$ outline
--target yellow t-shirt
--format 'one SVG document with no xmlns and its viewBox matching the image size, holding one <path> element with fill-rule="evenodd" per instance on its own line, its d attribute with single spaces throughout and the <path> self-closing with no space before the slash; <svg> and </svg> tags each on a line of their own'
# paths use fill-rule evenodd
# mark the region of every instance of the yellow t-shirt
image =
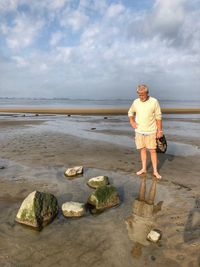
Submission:
<svg viewBox="0 0 200 267">
<path fill-rule="evenodd" d="M 131 117 L 131 116 L 135 116 L 135 121 L 137 125 L 137 127 L 135 130 L 136 132 L 141 133 L 148 134 L 155 133 L 157 130 L 156 120 L 160 120 L 162 119 L 162 115 L 160 107 L 158 100 L 152 97 L 149 97 L 149 99 L 143 102 L 138 98 L 134 100 L 128 112 L 128 116 Z"/>
</svg>

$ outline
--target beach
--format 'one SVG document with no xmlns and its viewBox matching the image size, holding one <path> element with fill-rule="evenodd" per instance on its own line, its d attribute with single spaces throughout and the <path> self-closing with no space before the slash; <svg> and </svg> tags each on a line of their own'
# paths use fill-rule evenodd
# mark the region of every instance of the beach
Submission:
<svg viewBox="0 0 200 267">
<path fill-rule="evenodd" d="M 200 171 L 200 139 L 199 135 L 200 123 L 199 115 L 192 116 L 182 115 L 172 116 L 166 115 L 163 122 L 164 126 L 164 132 L 168 141 L 168 147 L 167 154 L 158 154 L 159 170 L 163 178 L 158 182 L 154 204 L 161 203 L 161 208 L 155 215 L 155 227 L 162 232 L 162 237 L 159 243 L 150 243 L 146 246 L 142 245 L 140 255 L 136 256 L 133 252 L 134 245 L 140 241 L 130 239 L 125 221 L 132 213 L 132 204 L 138 196 L 141 180 L 135 173 L 140 167 L 140 160 L 138 151 L 136 151 L 133 138 L 134 134 L 129 124 L 128 117 L 122 114 L 118 115 L 103 113 L 97 116 L 87 113 L 83 115 L 74 115 L 69 109 L 65 115 L 24 113 L 12 113 L 2 114 L 0 118 L 0 182 L 1 186 L 0 197 L 1 212 L 0 217 L 0 266 L 18 266 L 22 267 L 35 266 L 111 266 L 115 267 L 144 266 L 200 266 L 200 193 L 199 175 Z M 86 216 L 78 219 L 65 218 L 60 210 L 55 220 L 40 232 L 34 231 L 15 222 L 15 217 L 22 202 L 29 193 L 36 190 L 54 194 L 58 200 L 60 206 L 67 201 L 73 201 L 86 202 L 88 195 L 93 191 L 86 184 L 89 178 L 106 174 L 112 183 L 118 190 L 121 202 L 120 206 L 110 209 L 99 215 L 94 216 L 87 212 Z M 84 175 L 71 180 L 66 178 L 63 173 L 67 168 L 80 165 L 84 166 Z M 152 182 L 152 170 L 149 161 L 146 182 L 148 191 Z"/>
</svg>

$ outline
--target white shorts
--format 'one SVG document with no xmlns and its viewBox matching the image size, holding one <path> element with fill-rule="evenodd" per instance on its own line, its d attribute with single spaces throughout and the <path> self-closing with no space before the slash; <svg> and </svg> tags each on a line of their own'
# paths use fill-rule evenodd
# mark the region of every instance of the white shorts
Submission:
<svg viewBox="0 0 200 267">
<path fill-rule="evenodd" d="M 156 149 L 157 146 L 156 141 L 156 133 L 150 134 L 142 134 L 135 132 L 135 140 L 136 148 L 139 149 L 145 148 L 150 149 Z"/>
</svg>

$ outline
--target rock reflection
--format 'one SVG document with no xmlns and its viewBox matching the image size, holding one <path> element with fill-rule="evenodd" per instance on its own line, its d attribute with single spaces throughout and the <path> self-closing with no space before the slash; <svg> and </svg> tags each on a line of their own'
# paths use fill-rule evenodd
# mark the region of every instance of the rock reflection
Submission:
<svg viewBox="0 0 200 267">
<path fill-rule="evenodd" d="M 155 213 L 159 210 L 158 205 L 154 205 L 154 201 L 156 193 L 157 180 L 153 178 L 151 185 L 151 186 L 146 198 L 146 177 L 142 177 L 141 180 L 138 197 L 134 200 L 132 207 L 132 215 L 125 220 L 128 232 L 128 235 L 131 240 L 135 242 L 135 244 L 132 251 L 132 255 L 135 257 L 139 257 L 141 255 L 143 246 L 148 246 L 151 242 L 147 240 L 147 236 L 151 230 L 155 227 Z"/>
</svg>

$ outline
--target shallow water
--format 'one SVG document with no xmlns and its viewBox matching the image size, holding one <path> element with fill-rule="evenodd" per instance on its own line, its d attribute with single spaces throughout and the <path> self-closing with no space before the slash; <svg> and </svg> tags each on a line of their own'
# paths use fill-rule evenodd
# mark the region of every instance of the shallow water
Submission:
<svg viewBox="0 0 200 267">
<path fill-rule="evenodd" d="M 6 167 L 3 171 L 2 175 L 6 180 L 11 182 L 11 187 L 7 188 L 9 195 L 5 190 L 1 193 L 0 234 L 0 266 L 45 266 L 67 266 L 79 266 L 133 266 L 133 260 L 130 253 L 131 245 L 131 241 L 128 237 L 124 220 L 132 213 L 132 201 L 137 197 L 140 184 L 140 179 L 132 175 L 129 176 L 119 172 L 109 172 L 104 170 L 87 168 L 84 172 L 84 175 L 72 180 L 68 180 L 64 175 L 64 167 L 50 168 L 43 168 L 31 169 L 26 166 L 19 165 L 14 162 L 3 160 Z M 93 216 L 88 212 L 84 217 L 77 219 L 64 218 L 60 210 L 59 214 L 54 221 L 40 232 L 35 231 L 28 227 L 15 223 L 15 217 L 23 199 L 33 190 L 46 191 L 54 194 L 57 198 L 60 206 L 67 201 L 77 201 L 86 203 L 88 195 L 94 190 L 86 185 L 87 180 L 92 177 L 101 175 L 108 175 L 111 184 L 117 188 L 120 196 L 121 206 L 110 209 L 97 216 Z M 155 202 L 163 201 L 166 205 L 174 200 L 166 186 L 158 185 L 158 192 L 156 196 Z M 147 179 L 147 187 L 150 187 L 151 181 Z M 15 175 L 15 182 L 12 180 Z"/>
<path fill-rule="evenodd" d="M 40 126 L 44 129 L 55 130 L 59 132 L 70 134 L 78 137 L 87 138 L 94 140 L 98 140 L 129 147 L 135 147 L 134 140 L 133 142 L 134 133 L 132 129 L 129 124 L 128 118 L 125 116 L 121 116 L 109 117 L 105 120 L 104 117 L 86 117 L 76 116 L 66 118 L 61 116 L 57 118 L 54 118 L 46 124 Z M 164 121 L 164 129 L 165 135 L 169 134 L 173 135 L 177 135 L 181 137 L 194 137 L 198 138 L 200 130 L 200 123 L 195 122 L 175 121 L 168 119 L 168 121 Z M 198 145 L 184 144 L 179 142 L 173 141 L 168 141 L 168 147 L 167 154 L 170 154 L 178 156 L 185 156 L 200 155 L 200 150 Z M 115 134 L 109 134 L 109 131 L 116 131 Z"/>
<path fill-rule="evenodd" d="M 39 125 L 29 125 L 23 127 L 23 131 L 33 133 L 52 131 L 73 135 L 78 137 L 107 142 L 128 147 L 135 147 L 133 129 L 129 126 L 128 116 L 110 116 L 106 117 L 100 116 L 82 116 L 76 115 L 68 117 L 63 115 L 47 116 L 40 115 L 35 119 L 39 121 L 46 120 L 46 122 Z M 199 138 L 200 126 L 200 121 L 199 123 L 200 114 L 190 115 L 181 116 L 177 115 L 167 116 L 167 120 L 163 119 L 163 125 L 165 136 L 170 135 L 188 138 L 188 140 L 192 140 L 192 138 Z M 168 141 L 168 148 L 166 154 L 178 156 L 189 156 L 200 155 L 200 142 L 194 145 L 176 141 L 176 137 L 174 141 Z M 2 140 L 21 133 L 21 128 L 11 127 L 9 131 L 6 129 L 2 131 L 0 139 Z M 27 117 L 23 117 L 24 120 L 33 120 L 32 115 Z M 21 114 L 20 116 L 13 119 L 17 120 L 21 120 Z M 6 115 L 3 119 L 9 119 Z M 183 120 L 185 117 L 186 121 Z"/>
<path fill-rule="evenodd" d="M 1 170 L 0 182 L 1 190 L 0 209 L 1 207 L 0 220 L 0 266 L 18 266 L 22 267 L 35 266 L 66 266 L 66 261 L 68 266 L 120 266 L 132 267 L 135 263 L 130 253 L 133 241 L 129 239 L 126 227 L 124 221 L 132 212 L 132 202 L 137 197 L 140 184 L 140 179 L 133 174 L 128 175 L 118 171 L 112 172 L 98 169 L 86 168 L 83 176 L 73 180 L 69 180 L 64 176 L 65 166 L 58 166 L 32 169 L 26 166 L 17 164 L 14 162 L 0 159 L 0 163 L 6 168 Z M 87 180 L 92 177 L 106 174 L 110 179 L 111 184 L 117 187 L 120 195 L 121 203 L 120 207 L 112 208 L 97 216 L 93 216 L 88 212 L 83 218 L 77 219 L 70 219 L 64 218 L 60 211 L 56 219 L 49 225 L 39 232 L 15 223 L 14 219 L 23 200 L 30 192 L 36 190 L 53 193 L 57 198 L 60 206 L 64 202 L 72 200 L 75 201 L 86 202 L 88 196 L 93 190 L 86 185 Z M 12 138 L 14 136 L 19 135 L 52 131 L 59 132 L 96 140 L 100 140 L 115 144 L 119 144 L 130 147 L 134 144 L 131 136 L 132 132 L 127 117 L 123 116 L 115 116 L 106 118 L 99 116 L 39 116 L 35 119 L 41 120 L 46 119 L 46 122 L 40 125 L 32 125 L 24 126 L 22 131 L 13 127 L 1 131 L 0 140 Z M 174 186 L 168 187 L 165 181 L 157 186 L 155 202 L 164 201 L 163 207 L 172 203 L 178 210 L 182 210 L 183 200 L 189 202 L 179 190 L 178 199 L 174 199 L 172 194 Z M 198 152 L 194 146 L 176 142 L 169 142 L 168 153 L 177 154 L 185 157 L 189 151 L 192 155 Z M 172 124 L 168 121 L 168 130 L 170 127 L 170 133 L 177 133 L 176 124 Z M 178 129 L 184 133 L 188 125 L 181 121 Z M 195 126 L 191 121 L 192 125 L 191 130 L 196 131 L 199 126 L 195 121 Z M 106 133 L 106 131 L 119 130 L 115 135 Z M 147 188 L 151 187 L 151 180 L 147 180 Z M 95 128 L 104 132 L 96 132 L 90 128 Z M 165 263 L 165 259 L 162 255 L 161 260 Z M 33 118 L 28 117 L 23 120 L 28 120 Z M 191 136 L 196 135 L 192 131 Z M 3 183 L 5 179 L 8 183 Z M 22 119 L 18 117 L 14 119 Z"/>
</svg>

